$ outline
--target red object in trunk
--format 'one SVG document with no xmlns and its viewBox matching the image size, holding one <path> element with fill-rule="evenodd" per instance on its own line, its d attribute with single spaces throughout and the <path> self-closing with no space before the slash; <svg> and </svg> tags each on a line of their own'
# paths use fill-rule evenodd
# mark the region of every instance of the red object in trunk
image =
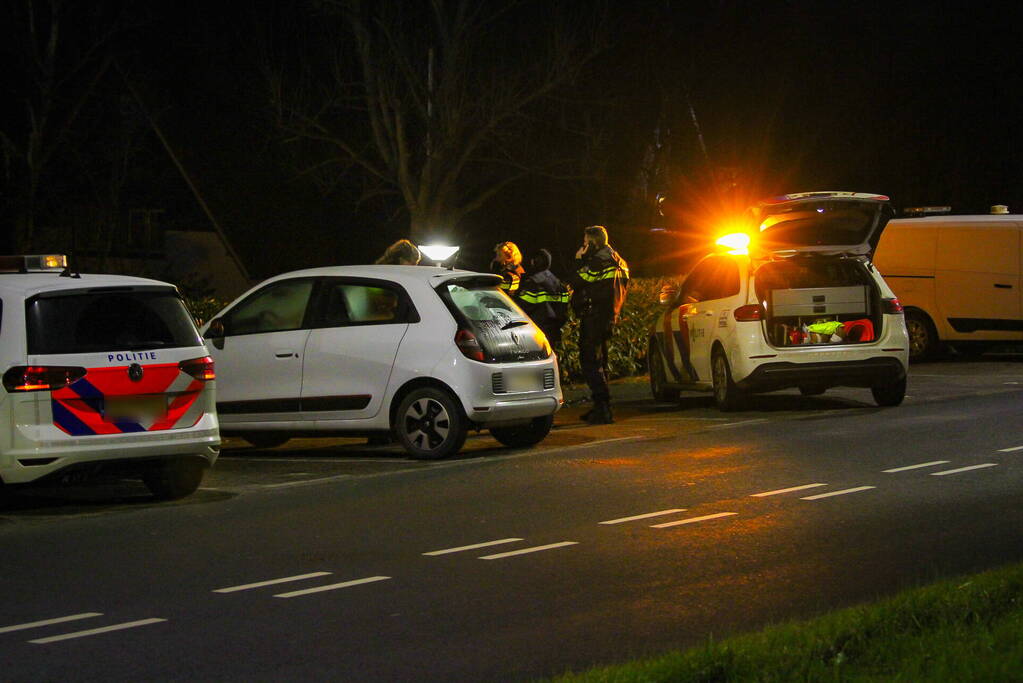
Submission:
<svg viewBox="0 0 1023 683">
<path fill-rule="evenodd" d="M 860 319 L 858 320 L 850 321 L 843 323 L 844 336 L 847 341 L 854 342 L 869 342 L 875 339 L 874 334 L 873 323 L 868 319 Z"/>
</svg>

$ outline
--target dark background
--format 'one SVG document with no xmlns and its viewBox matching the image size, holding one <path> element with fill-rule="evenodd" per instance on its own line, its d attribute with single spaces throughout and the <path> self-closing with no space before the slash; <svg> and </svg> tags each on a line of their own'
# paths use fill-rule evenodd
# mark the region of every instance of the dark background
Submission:
<svg viewBox="0 0 1023 683">
<path fill-rule="evenodd" d="M 678 272 L 736 210 L 761 196 L 811 190 L 850 190 L 888 194 L 897 207 L 951 204 L 955 213 L 986 212 L 992 203 L 1021 207 L 1019 24 L 1015 16 L 965 3 L 693 3 L 664 1 L 609 4 L 609 43 L 571 86 L 578 105 L 600 113 L 606 172 L 598 179 L 555 179 L 538 174 L 519 180 L 456 227 L 465 266 L 485 269 L 494 242 L 511 238 L 527 252 L 546 245 L 556 252 L 555 270 L 564 270 L 586 224 L 603 223 L 637 273 Z M 282 14 L 307 12 L 306 3 L 284 3 L 272 9 L 253 9 L 248 2 L 118 4 L 130 27 L 114 40 L 119 70 L 109 69 L 43 177 L 39 221 L 66 224 L 69 214 L 86 215 L 95 203 L 95 166 L 88 152 L 133 120 L 139 145 L 114 222 L 122 221 L 129 208 L 159 208 L 164 226 L 206 229 L 210 223 L 143 117 L 132 109 L 124 82 L 133 84 L 251 273 L 257 277 L 306 266 L 371 262 L 392 240 L 408 235 L 408 217 L 397 205 L 378 202 L 358 205 L 355 184 L 325 195 L 298 174 L 273 125 L 260 62 L 264 41 Z M 6 92 L 1 104 L 5 129 L 17 132 L 23 116 L 16 44 L 5 41 Z M 3 179 L 5 232 L 11 249 L 18 180 L 18 164 L 6 160 Z M 6 0 L 0 22 L 14 32 L 25 1 Z M 568 4 L 570 12 L 602 11 L 592 3 Z M 657 177 L 638 180 L 654 155 Z M 657 215 L 654 194 L 667 195 L 663 216 Z M 68 251 L 68 245 L 39 241 L 35 247 Z M 574 153 L 568 135 L 558 153 Z"/>
</svg>

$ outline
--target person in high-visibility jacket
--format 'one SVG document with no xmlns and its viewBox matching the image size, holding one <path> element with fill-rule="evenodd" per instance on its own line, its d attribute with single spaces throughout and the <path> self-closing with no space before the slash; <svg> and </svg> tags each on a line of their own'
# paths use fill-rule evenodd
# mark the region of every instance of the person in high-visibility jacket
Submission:
<svg viewBox="0 0 1023 683">
<path fill-rule="evenodd" d="M 515 242 L 506 241 L 496 245 L 494 250 L 495 256 L 491 263 L 491 272 L 502 276 L 502 282 L 500 288 L 510 295 L 515 296 L 519 290 L 521 278 L 525 272 L 522 266 L 522 254 Z"/>
<path fill-rule="evenodd" d="M 551 345 L 561 342 L 563 326 L 567 319 L 570 296 L 570 289 L 550 270 L 552 257 L 548 249 L 540 249 L 530 260 L 528 274 L 521 280 L 517 300 L 523 310 L 544 333 Z"/>
<path fill-rule="evenodd" d="M 579 350 L 581 368 L 590 390 L 594 408 L 582 416 L 589 424 L 605 424 L 613 422 L 607 378 L 607 346 L 624 304 L 629 280 L 628 264 L 608 243 L 608 234 L 603 226 L 595 225 L 584 228 L 584 242 L 576 254 L 576 269 L 570 281 L 573 288 L 572 307 L 580 321 Z"/>
</svg>

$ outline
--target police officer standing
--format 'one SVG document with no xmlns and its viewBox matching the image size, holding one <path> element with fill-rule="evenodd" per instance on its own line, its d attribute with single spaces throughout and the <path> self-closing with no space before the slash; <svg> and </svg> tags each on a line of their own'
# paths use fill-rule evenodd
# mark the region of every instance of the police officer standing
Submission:
<svg viewBox="0 0 1023 683">
<path fill-rule="evenodd" d="M 607 345 L 624 303 L 629 279 L 627 262 L 608 244 L 608 234 L 603 226 L 596 225 L 584 228 L 584 242 L 576 254 L 576 269 L 572 277 L 573 288 L 572 307 L 580 321 L 579 350 L 581 367 L 592 396 L 593 408 L 582 417 L 588 424 L 607 424 L 613 422 L 607 378 Z"/>
<path fill-rule="evenodd" d="M 529 260 L 530 267 L 527 275 L 521 279 L 517 300 L 523 310 L 543 332 L 552 345 L 561 343 L 561 329 L 566 321 L 569 301 L 569 289 L 551 270 L 552 254 L 546 249 L 541 249 Z"/>
<path fill-rule="evenodd" d="M 503 281 L 500 286 L 507 294 L 514 296 L 518 293 L 521 279 L 525 272 L 522 266 L 522 255 L 520 249 L 514 242 L 506 241 L 496 245 L 494 249 L 495 256 L 491 263 L 491 272 L 501 275 Z"/>
</svg>

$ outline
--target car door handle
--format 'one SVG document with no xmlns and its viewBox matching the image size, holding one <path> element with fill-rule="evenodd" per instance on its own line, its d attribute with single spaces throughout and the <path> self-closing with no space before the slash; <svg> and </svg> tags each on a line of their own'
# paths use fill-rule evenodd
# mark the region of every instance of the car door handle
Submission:
<svg viewBox="0 0 1023 683">
<path fill-rule="evenodd" d="M 1008 289 L 1012 289 L 1012 285 L 1007 284 L 995 283 L 994 286 L 996 288 Z"/>
<path fill-rule="evenodd" d="M 278 358 L 285 358 L 298 357 L 298 354 L 291 350 L 286 349 L 284 350 L 280 350 L 275 352 L 275 356 Z"/>
<path fill-rule="evenodd" d="M 714 312 L 712 311 L 707 311 L 703 314 L 708 317 L 712 317 L 714 314 Z"/>
</svg>

